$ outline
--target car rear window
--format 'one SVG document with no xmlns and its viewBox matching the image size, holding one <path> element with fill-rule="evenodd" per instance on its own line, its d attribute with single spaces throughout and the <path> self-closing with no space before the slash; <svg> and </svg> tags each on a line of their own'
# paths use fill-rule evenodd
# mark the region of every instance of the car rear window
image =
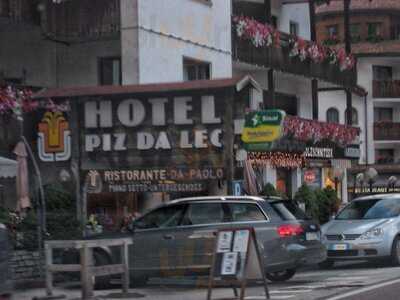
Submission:
<svg viewBox="0 0 400 300">
<path fill-rule="evenodd" d="M 231 213 L 232 219 L 233 222 L 256 221 L 265 221 L 266 217 L 258 206 L 258 205 L 251 203 L 229 203 L 228 205 Z"/>
<path fill-rule="evenodd" d="M 282 220 L 306 220 L 310 218 L 298 207 L 293 203 L 289 201 L 285 200 L 281 201 L 277 201 L 269 203 L 273 209 L 279 216 Z"/>
</svg>

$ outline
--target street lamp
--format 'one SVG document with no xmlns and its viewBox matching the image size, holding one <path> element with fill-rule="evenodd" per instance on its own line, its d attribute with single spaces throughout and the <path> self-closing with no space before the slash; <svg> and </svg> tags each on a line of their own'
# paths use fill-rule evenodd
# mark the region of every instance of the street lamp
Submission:
<svg viewBox="0 0 400 300">
<path fill-rule="evenodd" d="M 376 177 L 377 177 L 378 173 L 375 168 L 369 167 L 365 172 L 365 180 L 369 185 L 371 195 L 372 193 L 372 186 L 375 181 Z"/>
<path fill-rule="evenodd" d="M 338 184 L 340 180 L 341 182 L 344 176 L 344 172 L 343 169 L 338 168 L 334 168 L 333 172 L 333 176 L 335 185 L 335 190 L 337 194 L 338 192 Z M 340 197 L 342 200 L 342 196 L 340 192 Z"/>
<path fill-rule="evenodd" d="M 388 192 L 390 192 L 389 188 L 390 190 L 391 188 L 391 192 L 394 192 L 394 189 L 397 181 L 397 177 L 395 176 L 390 176 L 388 179 Z"/>
<path fill-rule="evenodd" d="M 358 173 L 355 178 L 354 187 L 354 197 L 356 194 L 356 189 L 358 184 L 360 188 L 360 193 L 362 193 L 362 187 L 363 183 L 365 180 L 365 178 L 364 173 Z"/>
</svg>

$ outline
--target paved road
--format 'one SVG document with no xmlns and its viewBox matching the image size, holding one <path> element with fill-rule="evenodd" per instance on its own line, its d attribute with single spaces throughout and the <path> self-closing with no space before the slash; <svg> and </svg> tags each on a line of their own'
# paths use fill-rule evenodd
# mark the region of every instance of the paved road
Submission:
<svg viewBox="0 0 400 300">
<path fill-rule="evenodd" d="M 400 268 L 394 268 L 363 263 L 343 263 L 330 270 L 304 270 L 300 272 L 291 280 L 285 283 L 270 283 L 269 287 L 272 300 L 290 299 L 291 300 L 320 300 L 324 299 L 335 300 L 375 299 L 394 300 L 400 299 L 399 293 L 400 283 L 390 284 L 379 289 L 371 289 L 374 284 L 390 281 L 396 279 L 400 279 Z M 159 300 L 206 300 L 206 289 L 203 287 L 193 287 L 193 281 L 187 280 L 171 281 L 161 281 L 154 278 L 147 287 L 131 291 L 147 295 L 144 299 Z M 19 291 L 14 297 L 15 300 L 30 300 L 34 296 L 44 296 L 44 290 Z M 263 291 L 260 286 L 251 286 L 247 292 L 247 300 L 253 300 L 265 299 Z M 75 287 L 69 287 L 65 286 L 57 291 L 56 294 L 66 294 L 69 299 L 79 297 L 79 290 Z M 223 288 L 217 288 L 214 293 L 215 299 L 232 299 L 233 293 L 231 289 Z M 111 291 L 97 291 L 96 295 L 101 295 L 106 299 L 116 299 L 111 294 L 119 291 L 116 290 Z M 359 291 L 361 294 L 353 294 Z M 368 288 L 372 290 L 362 290 Z M 354 293 L 352 294 L 345 294 L 350 292 Z"/>
</svg>

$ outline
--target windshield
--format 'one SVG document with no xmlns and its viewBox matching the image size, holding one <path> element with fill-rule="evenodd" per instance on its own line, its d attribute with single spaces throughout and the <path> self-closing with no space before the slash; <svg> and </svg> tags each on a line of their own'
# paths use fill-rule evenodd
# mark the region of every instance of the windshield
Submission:
<svg viewBox="0 0 400 300">
<path fill-rule="evenodd" d="M 352 202 L 341 211 L 336 218 L 338 220 L 350 220 L 373 219 L 383 219 L 397 217 L 400 213 L 400 199 L 389 198 L 391 199 L 381 199 L 357 200 Z"/>
</svg>

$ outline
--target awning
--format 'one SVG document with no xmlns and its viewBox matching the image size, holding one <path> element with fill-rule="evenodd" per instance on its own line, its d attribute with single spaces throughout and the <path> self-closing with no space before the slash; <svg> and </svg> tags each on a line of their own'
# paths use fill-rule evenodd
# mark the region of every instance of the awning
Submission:
<svg viewBox="0 0 400 300">
<path fill-rule="evenodd" d="M 17 169 L 17 162 L 8 158 L 0 157 L 0 178 L 9 178 L 16 177 Z"/>
</svg>

